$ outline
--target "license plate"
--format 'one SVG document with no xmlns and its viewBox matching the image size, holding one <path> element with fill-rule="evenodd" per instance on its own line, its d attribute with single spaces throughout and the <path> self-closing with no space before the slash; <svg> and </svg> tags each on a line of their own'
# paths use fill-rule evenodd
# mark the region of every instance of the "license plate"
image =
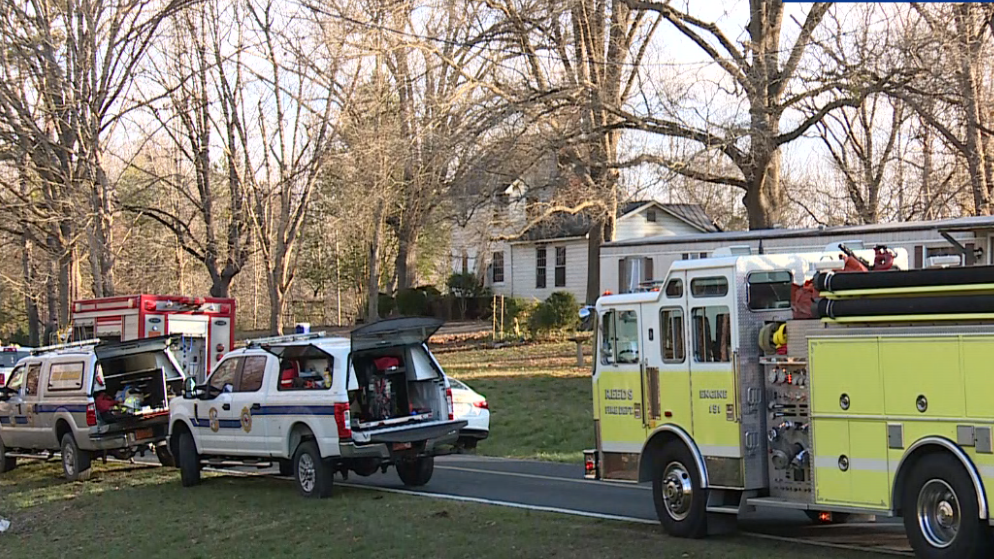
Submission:
<svg viewBox="0 0 994 559">
<path fill-rule="evenodd" d="M 393 450 L 397 451 L 398 450 L 404 450 L 412 448 L 412 444 L 408 442 L 409 443 L 394 443 L 393 446 Z"/>
<path fill-rule="evenodd" d="M 153 437 L 154 433 L 152 429 L 138 429 L 135 434 L 136 440 L 141 440 L 151 438 Z"/>
</svg>

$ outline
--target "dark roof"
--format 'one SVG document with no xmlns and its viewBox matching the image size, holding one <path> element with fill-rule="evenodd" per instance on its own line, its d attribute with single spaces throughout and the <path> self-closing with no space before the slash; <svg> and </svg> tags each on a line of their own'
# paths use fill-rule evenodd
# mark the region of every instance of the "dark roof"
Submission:
<svg viewBox="0 0 994 559">
<path fill-rule="evenodd" d="M 586 236 L 590 229 L 591 223 L 590 216 L 582 213 L 576 214 L 561 213 L 552 216 L 526 230 L 520 239 L 526 241 L 533 241 L 550 240 Z M 714 222 L 707 215 L 699 204 L 677 204 L 661 203 L 649 200 L 627 202 L 619 207 L 619 217 L 626 215 L 639 209 L 650 203 L 654 202 L 665 211 L 703 232 L 716 232 L 720 230 Z"/>
</svg>

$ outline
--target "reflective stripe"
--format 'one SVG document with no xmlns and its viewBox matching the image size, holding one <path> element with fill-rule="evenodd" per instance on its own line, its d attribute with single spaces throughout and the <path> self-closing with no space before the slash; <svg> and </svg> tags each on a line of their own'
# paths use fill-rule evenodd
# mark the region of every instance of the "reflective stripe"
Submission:
<svg viewBox="0 0 994 559">
<path fill-rule="evenodd" d="M 742 458 L 742 453 L 741 448 L 737 446 L 722 446 L 698 445 L 699 450 L 703 456 L 730 458 Z"/>
<path fill-rule="evenodd" d="M 879 459 L 849 458 L 849 466 L 848 470 L 880 472 L 890 472 L 888 460 Z M 829 468 L 839 469 L 839 456 L 815 456 L 814 463 L 815 468 L 831 469 Z"/>
</svg>

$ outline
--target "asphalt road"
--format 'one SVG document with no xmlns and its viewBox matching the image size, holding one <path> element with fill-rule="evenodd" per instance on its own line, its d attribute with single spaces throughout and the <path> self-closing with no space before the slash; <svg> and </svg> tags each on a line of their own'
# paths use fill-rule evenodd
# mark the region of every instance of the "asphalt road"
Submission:
<svg viewBox="0 0 994 559">
<path fill-rule="evenodd" d="M 650 485 L 592 481 L 583 479 L 582 465 L 491 458 L 468 455 L 457 455 L 436 459 L 435 472 L 430 483 L 415 491 L 406 489 L 393 470 L 365 478 L 352 475 L 346 483 L 373 489 L 417 493 L 427 496 L 462 499 L 508 506 L 519 506 L 638 522 L 657 524 Z M 739 517 L 738 530 L 776 538 L 798 538 L 812 543 L 875 550 L 892 553 L 908 554 L 910 550 L 899 519 L 878 518 L 859 516 L 842 525 L 813 525 L 802 512 L 775 508 L 758 508 Z"/>
</svg>

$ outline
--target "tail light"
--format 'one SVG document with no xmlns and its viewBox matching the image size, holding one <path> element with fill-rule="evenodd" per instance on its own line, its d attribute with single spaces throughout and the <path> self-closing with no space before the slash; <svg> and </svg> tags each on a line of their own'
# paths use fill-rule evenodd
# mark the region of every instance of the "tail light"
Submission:
<svg viewBox="0 0 994 559">
<path fill-rule="evenodd" d="M 5 374 L 1 373 L 0 374 L 0 386 L 5 386 L 6 384 Z"/>
<path fill-rule="evenodd" d="M 489 406 L 487 401 L 485 400 L 481 401 L 473 402 L 473 406 L 480 409 L 484 409 L 489 410 Z"/>
<path fill-rule="evenodd" d="M 585 470 L 584 477 L 587 479 L 598 479 L 597 462 L 597 450 L 584 450 L 584 466 Z"/>
<path fill-rule="evenodd" d="M 336 403 L 334 406 L 334 414 L 340 440 L 351 439 L 352 435 L 351 426 L 351 420 L 350 407 L 349 403 Z"/>
<path fill-rule="evenodd" d="M 89 427 L 96 426 L 97 422 L 95 406 L 93 403 L 88 403 L 86 410 L 86 422 Z"/>
<path fill-rule="evenodd" d="M 454 420 L 454 410 L 452 392 L 451 388 L 446 388 L 446 399 L 448 411 L 448 420 Z"/>
</svg>

